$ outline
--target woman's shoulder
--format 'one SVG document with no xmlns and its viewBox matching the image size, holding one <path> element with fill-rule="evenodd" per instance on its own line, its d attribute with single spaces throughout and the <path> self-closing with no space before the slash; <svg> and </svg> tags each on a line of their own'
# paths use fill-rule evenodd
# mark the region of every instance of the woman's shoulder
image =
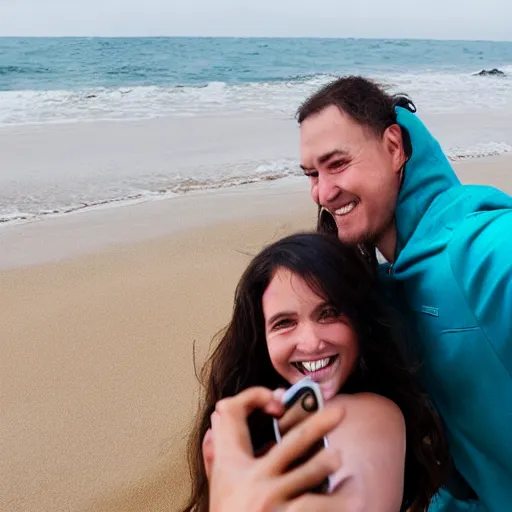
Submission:
<svg viewBox="0 0 512 512">
<path fill-rule="evenodd" d="M 345 409 L 345 418 L 344 422 L 357 423 L 363 422 L 365 430 L 373 430 L 376 428 L 386 427 L 397 433 L 405 432 L 405 422 L 404 417 L 399 407 L 391 400 L 383 396 L 371 393 L 359 393 L 357 394 L 342 394 L 334 397 L 325 405 L 328 407 L 339 407 Z"/>
<path fill-rule="evenodd" d="M 405 420 L 398 406 L 388 398 L 368 393 L 350 395 L 339 395 L 330 400 L 325 406 L 330 407 L 342 407 L 346 415 L 340 424 L 328 437 L 329 445 L 340 451 L 343 462 L 342 467 L 332 478 L 332 484 L 345 499 L 349 498 L 363 506 L 361 510 L 398 510 L 402 499 L 405 462 L 406 438 Z"/>
</svg>

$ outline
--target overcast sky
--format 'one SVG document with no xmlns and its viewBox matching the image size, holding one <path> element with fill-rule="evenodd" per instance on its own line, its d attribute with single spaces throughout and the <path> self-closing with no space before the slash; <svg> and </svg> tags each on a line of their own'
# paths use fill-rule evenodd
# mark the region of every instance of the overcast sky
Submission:
<svg viewBox="0 0 512 512">
<path fill-rule="evenodd" d="M 0 35 L 106 35 L 115 36 L 146 35 L 277 36 L 373 37 L 512 40 L 512 0 L 309 0 L 189 0 L 64 0 L 0 0 Z"/>
</svg>

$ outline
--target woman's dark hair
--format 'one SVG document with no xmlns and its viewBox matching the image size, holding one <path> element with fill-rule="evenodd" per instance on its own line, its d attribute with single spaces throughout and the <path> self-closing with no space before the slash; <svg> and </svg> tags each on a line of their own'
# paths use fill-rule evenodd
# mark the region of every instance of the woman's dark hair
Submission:
<svg viewBox="0 0 512 512">
<path fill-rule="evenodd" d="M 302 277 L 316 293 L 330 303 L 342 314 L 348 317 L 358 336 L 360 353 L 357 367 L 343 387 L 342 393 L 372 392 L 386 397 L 398 405 L 406 419 L 407 443 L 403 510 L 424 511 L 435 493 L 444 482 L 445 471 L 449 459 L 441 424 L 430 403 L 414 379 L 412 370 L 404 364 L 400 348 L 400 339 L 396 325 L 375 280 L 373 271 L 359 249 L 343 245 L 336 236 L 318 233 L 299 233 L 280 240 L 263 249 L 251 262 L 243 274 L 236 290 L 232 320 L 223 332 L 222 338 L 202 370 L 205 395 L 189 445 L 189 460 L 193 488 L 185 512 L 208 512 L 208 485 L 202 455 L 202 440 L 210 425 L 210 417 L 218 400 L 234 395 L 251 386 L 264 386 L 272 389 L 290 385 L 273 369 L 267 348 L 262 297 L 276 271 L 282 268 Z"/>
</svg>

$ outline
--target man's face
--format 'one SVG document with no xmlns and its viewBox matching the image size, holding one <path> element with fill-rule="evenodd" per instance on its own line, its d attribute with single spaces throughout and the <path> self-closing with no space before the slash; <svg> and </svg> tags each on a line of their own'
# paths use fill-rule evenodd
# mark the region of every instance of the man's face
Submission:
<svg viewBox="0 0 512 512">
<path fill-rule="evenodd" d="M 304 120 L 300 128 L 300 142 L 301 166 L 310 180 L 311 194 L 314 201 L 325 208 L 334 216 L 338 229 L 338 236 L 344 243 L 357 244 L 368 241 L 378 244 L 394 227 L 393 218 L 399 187 L 401 169 L 404 163 L 404 156 L 400 129 L 397 124 L 389 127 L 381 137 L 362 126 L 334 105 L 328 107 Z"/>
</svg>

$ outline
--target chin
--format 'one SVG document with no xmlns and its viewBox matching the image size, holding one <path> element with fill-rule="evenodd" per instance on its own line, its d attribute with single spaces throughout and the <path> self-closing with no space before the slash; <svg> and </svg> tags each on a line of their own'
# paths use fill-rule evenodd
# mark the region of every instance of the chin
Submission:
<svg viewBox="0 0 512 512">
<path fill-rule="evenodd" d="M 345 223 L 341 222 L 336 223 L 337 228 L 338 238 L 344 243 L 351 245 L 357 245 L 363 243 L 367 239 L 368 235 L 368 230 L 358 222 Z"/>
<path fill-rule="evenodd" d="M 359 245 L 363 243 L 368 239 L 366 234 L 362 233 L 350 233 L 345 230 L 338 229 L 338 237 L 341 242 L 346 244 L 356 246 L 354 245 Z"/>
</svg>

